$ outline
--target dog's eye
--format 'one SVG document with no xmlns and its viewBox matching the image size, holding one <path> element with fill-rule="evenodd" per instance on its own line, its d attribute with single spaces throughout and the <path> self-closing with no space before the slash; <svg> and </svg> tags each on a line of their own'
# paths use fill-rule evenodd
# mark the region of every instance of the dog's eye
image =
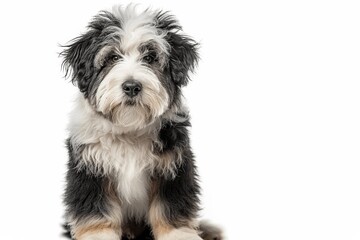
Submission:
<svg viewBox="0 0 360 240">
<path fill-rule="evenodd" d="M 110 55 L 108 59 L 112 62 L 116 62 L 121 60 L 121 56 L 117 54 L 112 54 L 114 55 Z"/>
<path fill-rule="evenodd" d="M 144 61 L 149 64 L 153 63 L 156 59 L 156 56 L 152 55 L 147 55 L 143 58 L 143 62 Z"/>
<path fill-rule="evenodd" d="M 120 57 L 122 56 L 118 55 L 115 54 L 110 57 L 110 58 L 112 62 L 116 62 L 120 60 L 122 58 Z"/>
</svg>

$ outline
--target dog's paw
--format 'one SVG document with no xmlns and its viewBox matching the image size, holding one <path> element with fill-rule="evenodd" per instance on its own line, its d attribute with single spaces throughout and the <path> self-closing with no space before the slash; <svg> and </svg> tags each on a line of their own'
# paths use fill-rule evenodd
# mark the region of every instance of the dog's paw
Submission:
<svg viewBox="0 0 360 240">
<path fill-rule="evenodd" d="M 224 239 L 223 234 L 223 232 L 220 227 L 217 226 L 205 221 L 201 221 L 203 222 L 200 222 L 199 231 L 200 229 L 200 235 L 203 240 L 222 240 Z"/>
<path fill-rule="evenodd" d="M 207 240 L 222 240 L 224 239 L 221 234 L 217 233 L 213 233 L 215 234 L 209 234 L 201 235 L 202 238 L 200 239 Z"/>
<path fill-rule="evenodd" d="M 93 232 L 91 232 L 85 233 L 75 239 L 79 240 L 119 240 L 119 234 L 117 234 L 114 230 L 108 229 L 104 229 L 104 230 Z"/>
<path fill-rule="evenodd" d="M 195 230 L 188 228 L 178 228 L 180 229 L 175 229 L 164 235 L 159 238 L 158 240 L 203 240 L 197 233 Z"/>
</svg>

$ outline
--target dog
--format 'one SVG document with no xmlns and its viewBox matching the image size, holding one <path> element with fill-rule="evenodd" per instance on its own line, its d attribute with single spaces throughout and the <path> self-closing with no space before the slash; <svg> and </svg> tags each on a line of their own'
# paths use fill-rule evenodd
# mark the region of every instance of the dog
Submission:
<svg viewBox="0 0 360 240">
<path fill-rule="evenodd" d="M 63 58 L 62 67 L 80 91 L 72 112 L 68 129 L 70 134 L 66 142 L 69 157 L 64 198 L 66 226 L 72 239 L 83 240 L 153 239 L 160 240 L 222 240 L 221 230 L 215 226 L 198 221 L 200 187 L 193 153 L 190 146 L 188 129 L 190 125 L 188 110 L 183 102 L 181 90 L 190 80 L 189 74 L 194 71 L 199 59 L 198 49 L 200 45 L 184 33 L 176 18 L 168 12 L 148 9 L 139 11 L 138 7 L 131 5 L 125 7 L 116 6 L 110 11 L 101 11 L 90 21 L 87 31 L 66 45 L 60 54 Z"/>
</svg>

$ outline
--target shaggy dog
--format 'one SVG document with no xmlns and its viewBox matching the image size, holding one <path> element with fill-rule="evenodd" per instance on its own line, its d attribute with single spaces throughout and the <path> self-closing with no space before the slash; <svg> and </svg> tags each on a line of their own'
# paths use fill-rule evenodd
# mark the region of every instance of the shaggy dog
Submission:
<svg viewBox="0 0 360 240">
<path fill-rule="evenodd" d="M 196 218 L 199 207 L 199 190 L 198 178 L 188 134 L 189 116 L 182 100 L 181 88 L 189 82 L 189 73 L 193 71 L 198 61 L 197 43 L 181 32 L 181 27 L 175 18 L 167 12 L 149 10 L 139 11 L 133 4 L 126 7 L 115 7 L 110 11 L 103 11 L 96 15 L 89 24 L 87 32 L 76 38 L 61 53 L 66 74 L 71 76 L 72 82 L 81 90 L 71 117 L 69 128 L 70 135 L 67 141 L 69 157 L 65 198 L 67 227 L 72 238 L 78 240 L 152 239 L 161 240 L 181 240 L 222 239 L 220 230 L 208 224 L 199 224 Z"/>
</svg>

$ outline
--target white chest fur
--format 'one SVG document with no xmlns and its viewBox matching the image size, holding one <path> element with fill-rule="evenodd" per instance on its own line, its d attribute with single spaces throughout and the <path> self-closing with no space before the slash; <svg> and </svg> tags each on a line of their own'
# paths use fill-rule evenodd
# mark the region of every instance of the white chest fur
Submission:
<svg viewBox="0 0 360 240">
<path fill-rule="evenodd" d="M 147 213 L 149 198 L 150 173 L 154 161 L 154 157 L 151 150 L 152 144 L 151 139 L 145 136 L 134 139 L 125 138 L 121 136 L 116 136 L 109 134 L 99 137 L 99 142 L 86 145 L 82 153 L 82 160 L 84 165 L 91 170 L 95 165 L 95 170 L 104 175 L 112 178 L 116 186 L 117 192 L 122 204 L 123 216 L 138 218 L 142 218 Z"/>
<path fill-rule="evenodd" d="M 147 212 L 149 201 L 149 169 L 151 161 L 151 143 L 145 139 L 144 140 L 131 143 L 125 142 L 117 142 L 118 147 L 113 147 L 118 150 L 112 153 L 110 157 L 114 170 L 114 176 L 117 181 L 117 188 L 119 196 L 122 201 L 122 206 L 123 216 L 138 218 L 144 216 Z"/>
</svg>

